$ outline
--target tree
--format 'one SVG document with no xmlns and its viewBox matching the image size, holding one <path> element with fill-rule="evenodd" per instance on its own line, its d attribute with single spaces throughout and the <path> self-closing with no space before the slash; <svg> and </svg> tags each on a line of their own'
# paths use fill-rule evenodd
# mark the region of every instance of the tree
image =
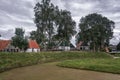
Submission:
<svg viewBox="0 0 120 80">
<path fill-rule="evenodd" d="M 56 37 L 56 39 L 62 41 L 66 42 L 67 40 L 68 44 L 70 40 L 75 33 L 76 33 L 75 28 L 76 24 L 75 21 L 72 20 L 71 13 L 69 11 L 65 10 L 61 10 L 59 13 L 58 19 L 56 21 L 57 26 L 58 24 L 57 34 L 53 37 Z"/>
<path fill-rule="evenodd" d="M 117 50 L 120 50 L 120 41 L 117 46 Z"/>
<path fill-rule="evenodd" d="M 103 46 L 107 46 L 109 45 L 109 41 L 112 37 L 113 36 L 114 22 L 110 20 L 106 17 L 103 17 L 102 15 L 95 13 L 91 14 L 90 14 L 86 16 L 81 18 L 80 21 L 79 25 L 80 31 L 78 35 L 79 36 L 78 39 L 80 39 L 85 42 L 90 43 L 91 49 L 95 50 L 93 51 L 98 51 L 102 49 L 103 48 L 105 47 Z"/>
<path fill-rule="evenodd" d="M 35 39 L 40 43 L 38 44 L 44 43 L 43 47 L 44 46 L 47 46 L 47 48 L 51 48 L 53 43 L 53 41 L 57 39 L 58 40 L 62 39 L 62 41 L 69 41 L 72 36 L 75 32 L 75 21 L 73 21 L 71 17 L 71 13 L 69 11 L 65 10 L 59 10 L 58 6 L 54 6 L 50 1 L 51 0 L 42 0 L 40 4 L 39 2 L 35 5 L 34 9 L 35 15 L 35 19 L 34 21 L 36 25 L 37 29 L 38 30 L 34 33 L 33 31 L 31 35 L 31 37 L 33 33 L 37 38 Z M 56 32 L 54 31 L 57 30 Z"/>
<path fill-rule="evenodd" d="M 43 42 L 44 43 L 47 43 L 48 45 L 46 46 L 49 46 L 49 42 L 50 43 L 52 41 L 52 37 L 54 33 L 54 26 L 53 28 L 55 17 L 55 9 L 54 11 L 55 7 L 51 2 L 50 4 L 50 0 L 42 0 L 40 4 L 39 1 L 34 8 L 35 16 L 35 20 L 34 21 L 37 27 L 37 29 L 36 33 L 37 37 L 39 40 L 39 41 L 43 41 L 41 42 L 39 42 L 39 44 Z"/>
<path fill-rule="evenodd" d="M 24 37 L 24 35 L 25 31 L 21 28 L 16 28 L 15 32 L 15 36 L 13 37 L 12 38 L 12 45 L 16 47 L 18 47 L 22 50 L 26 50 L 28 46 L 28 42 L 27 38 Z"/>
</svg>

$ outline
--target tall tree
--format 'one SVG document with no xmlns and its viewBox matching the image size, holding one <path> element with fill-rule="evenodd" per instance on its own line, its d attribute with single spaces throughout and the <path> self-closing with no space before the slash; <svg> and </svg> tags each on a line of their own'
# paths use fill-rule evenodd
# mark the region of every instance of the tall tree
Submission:
<svg viewBox="0 0 120 80">
<path fill-rule="evenodd" d="M 105 46 L 109 45 L 109 41 L 112 37 L 113 36 L 114 22 L 110 20 L 106 17 L 103 17 L 102 15 L 95 13 L 91 14 L 90 14 L 86 16 L 81 18 L 79 25 L 80 31 L 78 35 L 80 36 L 78 38 L 85 42 L 90 43 L 91 48 L 95 51 L 97 51 L 101 49 Z"/>
<path fill-rule="evenodd" d="M 21 28 L 16 28 L 15 32 L 15 36 L 13 37 L 12 38 L 12 45 L 16 47 L 18 47 L 22 50 L 26 50 L 28 46 L 28 42 L 26 38 L 24 36 L 25 31 Z"/>
<path fill-rule="evenodd" d="M 46 44 L 43 46 L 47 46 L 49 49 L 51 46 L 52 43 L 53 45 L 53 39 L 58 39 L 56 40 L 60 39 L 58 40 L 62 39 L 63 40 L 69 41 L 71 37 L 75 32 L 74 27 L 75 29 L 75 21 L 72 20 L 71 13 L 69 11 L 65 10 L 59 10 L 58 6 L 54 6 L 50 1 L 51 0 L 42 0 L 40 4 L 39 2 L 35 5 L 34 9 L 35 15 L 35 19 L 34 21 L 37 27 L 37 31 L 35 33 L 37 37 L 38 38 L 36 38 L 39 43 L 39 44 L 44 43 Z M 34 33 L 33 31 L 32 33 Z"/>
<path fill-rule="evenodd" d="M 58 12 L 58 16 L 59 15 L 56 21 L 57 26 L 58 24 L 57 34 L 55 36 L 58 40 L 63 41 L 67 42 L 66 41 L 69 43 L 70 40 L 75 33 L 76 33 L 75 28 L 76 24 L 74 20 L 72 19 L 71 14 L 69 11 L 65 10 L 62 10 Z"/>
<path fill-rule="evenodd" d="M 37 38 L 44 43 L 48 43 L 49 44 L 52 40 L 51 40 L 54 33 L 54 29 L 53 24 L 54 26 L 55 15 L 54 17 L 55 13 L 55 9 L 54 11 L 55 7 L 50 1 L 51 0 L 42 0 L 40 4 L 39 1 L 34 8 L 35 16 L 35 21 L 34 21 L 37 27 L 36 35 L 37 34 L 38 35 Z M 50 45 L 46 45 L 48 46 Z"/>
</svg>

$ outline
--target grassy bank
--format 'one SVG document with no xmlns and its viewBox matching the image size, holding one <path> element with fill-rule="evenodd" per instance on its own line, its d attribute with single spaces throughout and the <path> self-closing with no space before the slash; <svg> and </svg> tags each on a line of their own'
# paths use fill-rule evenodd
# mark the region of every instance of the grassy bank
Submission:
<svg viewBox="0 0 120 80">
<path fill-rule="evenodd" d="M 114 56 L 116 57 L 120 57 L 120 52 L 119 54 L 115 54 Z"/>
<path fill-rule="evenodd" d="M 111 57 L 104 53 L 98 53 L 82 52 L 41 52 L 39 53 L 0 53 L 0 72 L 1 72 L 15 68 L 20 67 L 27 66 L 35 64 L 48 62 L 59 61 L 65 60 L 78 59 L 93 58 L 109 58 Z"/>
<path fill-rule="evenodd" d="M 64 61 L 58 64 L 58 66 L 66 67 L 71 68 L 80 69 L 91 70 L 95 71 L 106 72 L 120 74 L 120 59 L 82 59 L 80 60 L 72 60 Z"/>
</svg>

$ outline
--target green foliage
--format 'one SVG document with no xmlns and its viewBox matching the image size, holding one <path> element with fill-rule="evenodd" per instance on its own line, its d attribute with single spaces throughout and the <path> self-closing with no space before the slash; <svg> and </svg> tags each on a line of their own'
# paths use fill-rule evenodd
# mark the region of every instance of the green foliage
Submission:
<svg viewBox="0 0 120 80">
<path fill-rule="evenodd" d="M 15 33 L 17 36 L 23 37 L 25 32 L 22 28 L 16 28 Z"/>
<path fill-rule="evenodd" d="M 108 46 L 109 45 L 109 41 L 112 37 L 113 36 L 114 22 L 105 17 L 102 16 L 102 15 L 95 13 L 91 14 L 90 14 L 82 18 L 81 19 L 79 25 L 80 31 L 78 35 L 78 40 L 80 40 L 81 38 L 82 41 L 90 43 L 91 48 L 95 51 L 97 51 L 101 49 L 105 46 Z"/>
<path fill-rule="evenodd" d="M 36 39 L 36 41 L 40 44 L 42 44 L 48 48 L 54 47 L 51 44 L 56 41 L 62 41 L 60 40 L 64 41 L 67 40 L 65 41 L 69 41 L 72 36 L 76 33 L 75 28 L 75 23 L 76 25 L 75 21 L 72 20 L 71 13 L 69 11 L 65 10 L 59 10 L 58 6 L 54 6 L 53 2 L 52 4 L 50 0 L 42 0 L 40 4 L 39 2 L 35 5 L 34 9 L 35 15 L 35 19 L 34 21 L 36 25 L 37 29 L 37 31 L 33 32 L 35 31 L 31 32 L 31 37 L 32 39 Z M 55 42 L 54 44 L 56 44 Z"/>
<path fill-rule="evenodd" d="M 36 33 L 33 35 L 38 36 L 34 39 L 38 40 L 36 41 L 40 43 L 38 44 L 42 43 L 46 43 L 47 41 L 48 44 L 44 44 L 45 47 L 47 45 L 49 47 L 49 43 L 52 41 L 52 37 L 54 33 L 54 27 L 53 26 L 55 22 L 54 23 L 55 17 L 56 12 L 55 14 L 55 9 L 56 7 L 49 1 L 51 0 L 42 0 L 40 4 L 39 1 L 34 8 L 35 16 L 35 20 L 34 21 L 36 25 L 37 29 Z"/>
<path fill-rule="evenodd" d="M 33 40 L 36 40 L 38 42 L 36 43 L 41 43 L 42 41 L 42 37 L 43 36 L 39 37 L 40 35 L 36 32 L 38 31 L 34 31 L 30 32 L 30 37 L 29 38 Z"/>
<path fill-rule="evenodd" d="M 16 28 L 15 32 L 15 36 L 13 37 L 12 38 L 12 45 L 16 47 L 19 47 L 21 49 L 26 50 L 28 46 L 28 40 L 24 37 L 24 33 L 23 29 L 19 28 Z"/>
<path fill-rule="evenodd" d="M 13 68 L 25 66 L 31 65 L 39 63 L 50 62 L 59 61 L 71 59 L 77 59 L 92 58 L 110 58 L 110 56 L 109 56 L 104 53 L 99 53 L 101 54 L 96 53 L 80 52 L 42 52 L 40 53 L 0 53 L 0 72 L 2 72 Z"/>
<path fill-rule="evenodd" d="M 75 28 L 76 24 L 75 21 L 72 20 L 71 13 L 69 11 L 65 10 L 61 10 L 59 13 L 59 20 L 58 18 L 56 22 L 58 26 L 57 34 L 55 36 L 58 40 L 62 40 L 65 41 L 63 40 L 69 41 L 74 34 L 76 33 Z"/>
<path fill-rule="evenodd" d="M 107 72 L 120 74 L 120 63 L 119 65 L 120 59 L 108 59 L 104 58 L 106 59 L 88 59 L 74 60 L 70 60 L 62 62 L 58 64 L 59 66 L 71 68 L 80 69 L 91 70 L 96 71 Z"/>
</svg>

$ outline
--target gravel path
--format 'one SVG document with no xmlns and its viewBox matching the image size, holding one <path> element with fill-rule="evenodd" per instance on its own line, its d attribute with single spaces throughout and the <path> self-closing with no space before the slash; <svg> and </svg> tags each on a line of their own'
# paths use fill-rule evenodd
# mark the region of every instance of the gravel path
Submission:
<svg viewBox="0 0 120 80">
<path fill-rule="evenodd" d="M 40 64 L 32 66 L 24 67 L 11 70 L 6 72 L 0 73 L 0 80 L 120 80 L 120 75 L 116 74 L 105 73 L 99 72 L 90 71 L 82 70 L 72 69 L 68 68 L 64 68 L 56 66 L 56 63 L 47 63 L 43 64 Z"/>
</svg>

